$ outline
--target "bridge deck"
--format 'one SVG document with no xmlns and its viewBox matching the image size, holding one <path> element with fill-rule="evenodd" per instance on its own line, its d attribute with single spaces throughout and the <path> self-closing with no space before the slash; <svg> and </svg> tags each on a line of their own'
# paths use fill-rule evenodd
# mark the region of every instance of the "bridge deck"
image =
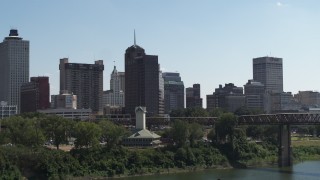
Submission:
<svg viewBox="0 0 320 180">
<path fill-rule="evenodd" d="M 320 114 L 300 113 L 284 113 L 280 114 L 270 114 L 252 115 L 248 115 L 240 116 L 238 119 L 238 124 L 241 125 L 278 125 L 282 124 L 299 125 L 320 125 Z"/>
</svg>

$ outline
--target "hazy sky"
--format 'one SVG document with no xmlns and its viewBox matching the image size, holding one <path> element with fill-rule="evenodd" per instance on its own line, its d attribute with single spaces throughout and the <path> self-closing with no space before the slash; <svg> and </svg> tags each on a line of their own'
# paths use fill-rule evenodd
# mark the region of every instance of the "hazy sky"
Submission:
<svg viewBox="0 0 320 180">
<path fill-rule="evenodd" d="M 194 83 L 201 83 L 201 95 L 204 99 L 205 105 L 205 96 L 212 93 L 220 84 L 233 83 L 237 86 L 243 86 L 248 79 L 252 79 L 252 58 L 264 56 L 273 56 L 283 58 L 284 75 L 284 90 L 295 93 L 301 90 L 320 90 L 320 86 L 318 82 L 320 62 L 320 0 L 281 0 L 277 1 L 269 0 L 149 0 L 59 0 L 52 1 L 35 0 L 0 0 L 0 38 L 8 36 L 10 28 L 17 28 L 21 37 L 30 41 L 30 76 L 41 76 L 45 75 L 50 77 L 51 94 L 57 94 L 59 90 L 59 71 L 58 66 L 60 58 L 68 57 L 70 62 L 79 63 L 92 63 L 96 60 L 103 59 L 105 64 L 104 79 L 104 90 L 109 89 L 109 81 L 115 60 L 118 70 L 124 71 L 124 55 L 126 48 L 133 44 L 133 30 L 136 28 L 137 44 L 144 48 L 147 54 L 159 56 L 159 61 L 162 71 L 179 71 L 186 87 L 190 87 Z"/>
</svg>

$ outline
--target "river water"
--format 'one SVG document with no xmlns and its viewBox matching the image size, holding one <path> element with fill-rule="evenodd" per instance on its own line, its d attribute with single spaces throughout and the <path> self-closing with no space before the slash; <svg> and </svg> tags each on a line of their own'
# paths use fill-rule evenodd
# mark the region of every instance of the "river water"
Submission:
<svg viewBox="0 0 320 180">
<path fill-rule="evenodd" d="M 306 161 L 304 162 L 298 163 L 289 168 L 279 168 L 275 167 L 271 168 L 259 168 L 237 169 L 219 169 L 207 170 L 196 172 L 181 173 L 171 174 L 157 175 L 137 177 L 125 178 L 131 180 L 219 180 L 217 179 L 224 180 L 230 180 L 234 179 L 239 180 L 320 180 L 320 161 Z"/>
</svg>

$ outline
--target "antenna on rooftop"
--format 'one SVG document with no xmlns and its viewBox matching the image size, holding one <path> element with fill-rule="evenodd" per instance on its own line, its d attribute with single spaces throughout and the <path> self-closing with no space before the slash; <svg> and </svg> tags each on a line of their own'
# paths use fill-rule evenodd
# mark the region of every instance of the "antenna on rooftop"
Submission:
<svg viewBox="0 0 320 180">
<path fill-rule="evenodd" d="M 136 39 L 135 28 L 134 31 L 134 46 L 136 46 Z"/>
</svg>

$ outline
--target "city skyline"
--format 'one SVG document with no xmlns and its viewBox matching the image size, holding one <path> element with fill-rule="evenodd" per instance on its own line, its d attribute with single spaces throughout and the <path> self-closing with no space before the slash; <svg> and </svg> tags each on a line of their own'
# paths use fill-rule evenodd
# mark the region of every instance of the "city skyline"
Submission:
<svg viewBox="0 0 320 180">
<path fill-rule="evenodd" d="M 320 37 L 317 33 L 320 29 L 317 22 L 319 15 L 316 8 L 319 2 L 315 1 L 300 2 L 296 1 L 244 1 L 238 2 L 198 1 L 98 1 L 94 3 L 82 1 L 54 2 L 56 3 L 30 1 L 26 2 L 20 2 L 10 1 L 1 3 L 5 9 L 0 12 L 0 17 L 8 17 L 9 13 L 11 18 L 2 18 L 0 32 L 2 38 L 7 37 L 10 29 L 16 27 L 19 31 L 19 35 L 30 42 L 30 76 L 50 76 L 51 94 L 59 94 L 59 59 L 67 57 L 78 63 L 90 63 L 101 58 L 105 62 L 104 83 L 104 90 L 110 89 L 108 81 L 115 61 L 119 71 L 124 71 L 124 50 L 133 43 L 133 29 L 136 29 L 137 43 L 146 49 L 146 54 L 157 54 L 163 72 L 179 72 L 187 88 L 196 83 L 201 84 L 201 92 L 205 107 L 205 98 L 207 94 L 211 94 L 219 84 L 232 83 L 243 88 L 248 79 L 252 79 L 252 58 L 267 56 L 283 58 L 284 90 L 296 93 L 300 90 L 320 90 L 320 85 L 315 84 L 316 78 L 320 73 L 316 70 L 320 62 L 320 56 L 317 52 L 320 42 Z M 132 21 L 131 16 L 138 21 Z"/>
</svg>

